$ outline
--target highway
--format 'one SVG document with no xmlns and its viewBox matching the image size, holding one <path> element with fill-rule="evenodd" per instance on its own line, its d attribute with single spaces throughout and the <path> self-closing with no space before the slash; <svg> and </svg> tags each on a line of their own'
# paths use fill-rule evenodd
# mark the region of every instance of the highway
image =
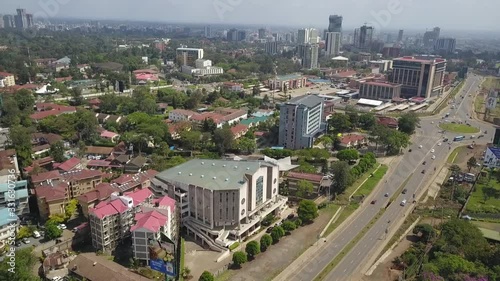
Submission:
<svg viewBox="0 0 500 281">
<path fill-rule="evenodd" d="M 377 255 L 381 247 L 389 238 L 387 234 L 396 229 L 403 223 L 405 215 L 413 208 L 413 196 L 419 197 L 419 193 L 423 192 L 435 175 L 434 169 L 438 170 L 445 164 L 448 153 L 455 147 L 473 142 L 467 137 L 463 142 L 449 144 L 442 141 L 445 136 L 451 140 L 458 134 L 447 133 L 441 134 L 437 123 L 442 120 L 442 115 L 429 117 L 421 120 L 421 127 L 417 131 L 411 146 L 412 152 L 406 152 L 401 158 L 400 162 L 392 165 L 396 169 L 391 169 L 384 179 L 385 183 L 379 185 L 368 198 L 376 200 L 375 204 L 369 204 L 352 217 L 347 225 L 335 233 L 332 238 L 327 240 L 322 248 L 315 253 L 302 267 L 289 269 L 288 280 L 314 280 L 333 259 L 360 233 L 365 229 L 366 232 L 359 241 L 328 275 L 324 280 L 361 280 L 363 271 L 369 268 L 368 259 Z M 466 81 L 460 93 L 457 94 L 457 99 L 460 103 L 454 112 L 447 111 L 457 120 L 463 117 L 462 121 L 466 120 L 473 126 L 480 127 L 488 131 L 488 135 L 481 139 L 475 139 L 477 143 L 487 142 L 491 141 L 494 131 L 493 126 L 472 119 L 468 119 L 467 115 L 472 107 L 473 97 L 469 97 L 469 93 L 474 93 L 482 78 L 471 75 Z M 393 195 L 396 199 L 394 201 L 372 227 L 367 230 L 367 226 L 380 210 L 386 207 Z M 406 194 L 396 194 L 405 181 Z M 402 200 L 406 200 L 406 204 L 401 206 Z M 431 159 L 432 155 L 435 155 L 435 160 Z M 460 101 L 462 94 L 465 98 Z M 434 154 L 430 151 L 434 149 Z M 389 196 L 385 197 L 386 192 Z"/>
</svg>

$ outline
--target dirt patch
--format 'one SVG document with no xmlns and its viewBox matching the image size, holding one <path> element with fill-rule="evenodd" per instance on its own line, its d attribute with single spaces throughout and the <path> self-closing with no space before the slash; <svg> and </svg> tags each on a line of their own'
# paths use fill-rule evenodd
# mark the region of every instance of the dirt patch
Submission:
<svg viewBox="0 0 500 281">
<path fill-rule="evenodd" d="M 313 224 L 299 228 L 290 235 L 281 239 L 278 244 L 272 246 L 265 252 L 258 255 L 255 260 L 245 264 L 241 269 L 234 270 L 230 269 L 230 277 L 226 280 L 237 281 L 259 281 L 270 280 L 276 276 L 303 253 L 304 251 L 316 242 L 318 236 L 331 218 L 332 214 L 328 212 L 322 212 Z"/>
<path fill-rule="evenodd" d="M 486 145 L 477 145 L 473 147 L 475 148 L 469 149 L 471 148 L 466 147 L 460 151 L 460 152 L 457 156 L 454 164 L 458 165 L 464 172 L 468 171 L 467 163 L 468 161 L 471 157 L 475 157 L 478 162 L 480 162 L 480 158 L 481 158 L 483 153 L 486 149 Z"/>
</svg>

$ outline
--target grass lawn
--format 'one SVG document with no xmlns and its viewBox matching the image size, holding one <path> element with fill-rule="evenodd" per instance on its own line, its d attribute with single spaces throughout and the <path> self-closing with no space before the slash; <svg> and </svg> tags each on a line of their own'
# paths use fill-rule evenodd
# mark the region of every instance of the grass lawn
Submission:
<svg viewBox="0 0 500 281">
<path fill-rule="evenodd" d="M 484 97 L 480 96 L 477 96 L 474 102 L 475 111 L 478 113 L 483 113 L 482 106 L 483 105 L 485 101 Z"/>
<path fill-rule="evenodd" d="M 500 223 L 483 222 L 479 221 L 473 221 L 471 222 L 479 227 L 486 229 L 492 230 L 498 232 L 500 232 Z"/>
<path fill-rule="evenodd" d="M 483 83 L 482 82 L 482 87 L 489 90 L 489 89 L 500 88 L 500 79 L 493 77 L 487 77 Z"/>
<path fill-rule="evenodd" d="M 478 133 L 480 130 L 477 128 L 469 126 L 463 124 L 443 123 L 439 125 L 440 128 L 444 130 L 456 133 L 469 133 L 467 134 L 474 133 Z"/>
<path fill-rule="evenodd" d="M 459 147 L 458 147 L 453 150 L 453 151 L 449 156 L 447 160 L 447 163 L 454 163 L 457 157 L 464 148 L 463 146 Z"/>
<path fill-rule="evenodd" d="M 373 177 L 368 178 L 365 183 L 361 186 L 355 194 L 355 196 L 359 195 L 363 195 L 366 196 L 370 194 L 375 187 L 384 176 L 388 170 L 388 166 L 386 165 L 381 165 L 378 170 L 374 172 Z"/>
<path fill-rule="evenodd" d="M 500 184 L 497 180 L 496 175 L 492 175 L 492 177 L 489 182 L 489 184 L 484 181 L 480 179 L 480 183 L 477 183 L 474 192 L 472 193 L 466 208 L 468 212 L 472 213 L 471 215 L 473 218 L 473 213 L 500 213 Z M 495 173 L 499 173 L 498 171 Z"/>
<path fill-rule="evenodd" d="M 328 236 L 331 233 L 356 210 L 359 206 L 360 205 L 356 203 L 352 203 L 352 204 L 345 206 L 345 207 L 339 214 L 336 220 L 328 226 L 323 236 L 324 237 Z M 338 209 L 341 206 L 336 205 Z"/>
<path fill-rule="evenodd" d="M 375 166 L 365 173 L 358 179 L 349 187 L 348 187 L 342 195 L 349 196 L 353 195 L 354 191 L 367 179 L 368 179 L 371 174 L 372 173 L 381 165 L 377 163 L 377 164 L 373 165 Z"/>
</svg>

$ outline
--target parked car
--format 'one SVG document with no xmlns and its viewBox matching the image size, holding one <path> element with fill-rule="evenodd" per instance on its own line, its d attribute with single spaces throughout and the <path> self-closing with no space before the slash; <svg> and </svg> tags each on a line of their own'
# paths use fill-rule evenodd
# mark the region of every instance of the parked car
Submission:
<svg viewBox="0 0 500 281">
<path fill-rule="evenodd" d="M 273 227 L 269 227 L 268 229 L 267 227 L 266 233 L 271 233 L 273 229 Z"/>
<path fill-rule="evenodd" d="M 289 214 L 287 217 L 287 219 L 291 220 L 292 219 L 295 217 L 295 214 L 291 213 L 293 214 Z"/>
<path fill-rule="evenodd" d="M 405 198 L 404 200 L 401 200 L 403 201 L 399 204 L 402 206 L 405 206 L 406 202 L 407 202 Z"/>
<path fill-rule="evenodd" d="M 59 229 L 63 230 L 67 229 L 66 225 L 64 224 L 59 224 L 58 227 Z"/>
<path fill-rule="evenodd" d="M 37 231 L 33 231 L 33 237 L 36 238 L 40 238 L 41 236 L 41 234 Z"/>
<path fill-rule="evenodd" d="M 371 204 L 375 204 L 377 201 L 378 200 L 373 200 L 372 199 Z"/>
<path fill-rule="evenodd" d="M 385 193 L 384 197 L 385 195 L 385 197 L 389 197 L 389 193 Z"/>
<path fill-rule="evenodd" d="M 20 241 L 19 240 L 15 242 L 15 246 L 17 247 L 21 247 L 21 245 L 22 245 Z"/>
<path fill-rule="evenodd" d="M 22 239 L 23 243 L 28 244 L 30 243 L 30 240 L 28 238 L 24 238 Z"/>
<path fill-rule="evenodd" d="M 408 190 L 406 189 L 405 188 L 402 192 L 402 194 L 406 194 Z"/>
</svg>

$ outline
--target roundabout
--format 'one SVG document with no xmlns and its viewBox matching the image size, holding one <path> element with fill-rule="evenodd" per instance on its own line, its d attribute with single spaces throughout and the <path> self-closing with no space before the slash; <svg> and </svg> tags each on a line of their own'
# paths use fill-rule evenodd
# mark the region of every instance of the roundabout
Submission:
<svg viewBox="0 0 500 281">
<path fill-rule="evenodd" d="M 449 123 L 441 123 L 438 127 L 449 132 L 455 133 L 470 134 L 479 133 L 480 129 L 475 127 L 463 124 Z"/>
</svg>

